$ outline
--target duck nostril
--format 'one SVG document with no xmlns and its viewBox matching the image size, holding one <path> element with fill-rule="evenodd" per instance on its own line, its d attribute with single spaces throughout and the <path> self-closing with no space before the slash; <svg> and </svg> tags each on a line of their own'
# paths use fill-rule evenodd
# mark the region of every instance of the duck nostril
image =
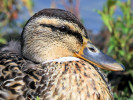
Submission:
<svg viewBox="0 0 133 100">
<path fill-rule="evenodd" d="M 89 50 L 93 52 L 97 52 L 96 51 L 93 47 L 88 47 Z"/>
</svg>

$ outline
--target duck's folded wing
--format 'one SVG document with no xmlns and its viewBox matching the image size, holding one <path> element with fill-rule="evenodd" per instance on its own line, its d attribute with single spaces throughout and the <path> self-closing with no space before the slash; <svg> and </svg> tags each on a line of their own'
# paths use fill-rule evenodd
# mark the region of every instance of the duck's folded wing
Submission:
<svg viewBox="0 0 133 100">
<path fill-rule="evenodd" d="M 20 100 L 34 98 L 34 100 L 37 96 L 37 92 L 36 92 L 38 87 L 37 83 L 41 78 L 42 74 L 44 73 L 42 69 L 38 67 L 36 67 L 37 65 L 29 61 L 24 60 L 21 56 L 14 53 L 12 53 L 7 51 L 5 52 L 0 52 L 0 100 L 10 100 L 8 99 L 16 100 Z"/>
</svg>

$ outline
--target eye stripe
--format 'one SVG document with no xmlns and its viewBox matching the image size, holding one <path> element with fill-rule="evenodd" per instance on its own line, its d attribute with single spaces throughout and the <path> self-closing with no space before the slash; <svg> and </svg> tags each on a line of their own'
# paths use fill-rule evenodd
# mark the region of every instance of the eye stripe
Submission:
<svg viewBox="0 0 133 100">
<path fill-rule="evenodd" d="M 54 29 L 64 32 L 66 31 L 66 32 L 70 30 L 69 28 L 65 26 L 57 27 L 54 26 L 50 24 L 40 24 L 40 26 L 47 27 L 51 28 L 52 30 L 56 30 Z"/>
<path fill-rule="evenodd" d="M 50 24 L 40 24 L 40 26 L 44 27 L 48 27 L 52 29 L 52 31 L 59 30 L 59 31 L 67 33 L 67 34 L 75 36 L 82 44 L 83 42 L 82 36 L 79 32 L 75 32 L 69 29 L 70 28 L 65 26 L 57 27 L 56 27 Z"/>
</svg>

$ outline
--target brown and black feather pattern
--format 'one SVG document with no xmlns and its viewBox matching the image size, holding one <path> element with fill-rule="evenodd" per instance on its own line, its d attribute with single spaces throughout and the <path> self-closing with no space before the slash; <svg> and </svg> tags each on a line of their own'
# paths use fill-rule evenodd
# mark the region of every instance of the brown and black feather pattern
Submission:
<svg viewBox="0 0 133 100">
<path fill-rule="evenodd" d="M 35 64 L 29 61 L 25 60 L 20 56 L 14 53 L 8 52 L 0 52 L 0 100 L 36 100 L 37 96 L 38 96 L 40 100 L 111 100 L 113 96 L 109 93 L 111 92 L 104 78 L 97 69 L 96 70 L 93 66 L 82 60 L 77 61 L 59 62 L 49 62 L 42 64 L 44 65 L 36 64 Z"/>
</svg>

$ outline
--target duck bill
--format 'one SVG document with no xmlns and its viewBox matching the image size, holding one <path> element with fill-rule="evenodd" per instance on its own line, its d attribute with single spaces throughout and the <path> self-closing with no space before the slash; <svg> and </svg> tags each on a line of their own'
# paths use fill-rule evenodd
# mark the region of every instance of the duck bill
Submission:
<svg viewBox="0 0 133 100">
<path fill-rule="evenodd" d="M 101 68 L 104 69 L 112 71 L 124 71 L 125 69 L 125 67 L 121 64 L 117 63 L 116 60 L 115 60 L 109 56 L 108 56 L 101 51 L 93 45 L 90 41 L 85 38 L 84 37 L 84 42 L 82 47 L 80 51 L 77 53 L 75 53 L 77 57 L 78 57 L 92 64 L 96 65 L 96 66 Z"/>
</svg>

